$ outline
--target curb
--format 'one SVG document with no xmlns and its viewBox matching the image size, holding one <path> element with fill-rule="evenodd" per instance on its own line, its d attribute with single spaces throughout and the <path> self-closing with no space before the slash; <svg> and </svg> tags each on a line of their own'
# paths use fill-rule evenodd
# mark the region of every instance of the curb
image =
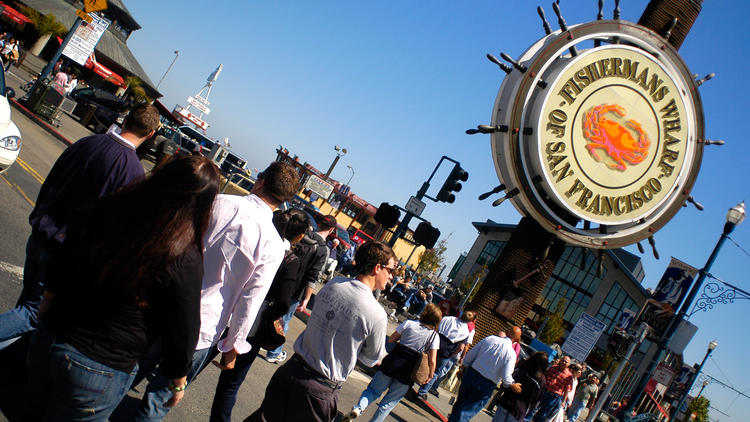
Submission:
<svg viewBox="0 0 750 422">
<path fill-rule="evenodd" d="M 443 422 L 447 422 L 447 417 L 442 414 L 437 408 L 433 406 L 430 402 L 419 397 L 416 391 L 412 388 L 410 388 L 406 396 L 407 399 L 416 404 L 424 410 L 430 413 L 437 418 Z"/>
<path fill-rule="evenodd" d="M 71 141 L 54 128 L 53 126 L 48 123 L 14 99 L 9 99 L 9 103 L 27 117 L 31 119 L 46 131 L 53 136 L 64 143 L 69 146 L 74 143 Z"/>
</svg>

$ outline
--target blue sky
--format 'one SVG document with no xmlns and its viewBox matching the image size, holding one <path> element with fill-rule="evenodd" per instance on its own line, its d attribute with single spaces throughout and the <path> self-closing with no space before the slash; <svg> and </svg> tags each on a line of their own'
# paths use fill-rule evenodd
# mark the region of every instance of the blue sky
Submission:
<svg viewBox="0 0 750 422">
<path fill-rule="evenodd" d="M 443 154 L 460 161 L 471 176 L 454 204 L 428 203 L 423 215 L 448 238 L 448 267 L 477 237 L 471 221 L 517 222 L 520 216 L 509 202 L 496 208 L 476 197 L 498 184 L 487 135 L 465 136 L 464 129 L 489 122 L 492 106 L 504 74 L 484 54 L 506 52 L 515 57 L 544 34 L 533 2 L 342 2 L 221 2 L 185 1 L 179 3 L 130 0 L 125 3 L 143 28 L 132 35 L 128 43 L 153 81 L 158 82 L 174 57 L 173 50 L 180 50 L 179 58 L 162 84 L 163 103 L 169 107 L 196 93 L 220 62 L 225 66 L 211 94 L 210 137 L 229 137 L 235 151 L 247 159 L 251 167 L 262 168 L 274 159 L 278 144 L 325 172 L 335 155 L 335 144 L 348 149 L 331 176 L 345 182 L 351 174 L 346 165 L 355 168 L 352 190 L 377 206 L 382 201 L 403 205 L 416 192 Z M 702 76 L 713 71 L 718 76 L 700 88 L 705 110 L 707 138 L 726 140 L 726 146 L 707 146 L 693 195 L 707 208 L 701 212 L 689 205 L 655 236 L 661 259 L 656 261 L 648 250 L 642 257 L 646 271 L 645 287 L 654 287 L 672 255 L 700 269 L 722 231 L 726 210 L 749 196 L 747 163 L 750 152 L 745 131 L 748 106 L 748 46 L 745 40 L 750 6 L 747 1 L 704 2 L 703 10 L 679 52 L 692 71 Z M 706 365 L 707 372 L 742 391 L 750 389 L 750 368 L 743 356 L 749 346 L 747 325 L 750 302 L 740 301 L 692 316 L 691 320 L 701 328 L 686 352 L 686 362 L 700 362 L 711 339 L 717 339 L 720 345 Z M 750 256 L 728 241 L 710 273 L 726 281 L 750 290 L 746 277 Z M 714 419 L 741 421 L 750 413 L 750 402 L 713 383 L 704 392 L 716 407 L 732 417 L 711 413 Z M 569 25 L 595 19 L 597 1 L 561 1 L 561 7 Z M 637 21 L 647 2 L 643 0 L 622 2 L 622 19 Z M 750 222 L 736 229 L 732 239 L 750 251 Z M 428 193 L 434 196 L 451 168 L 445 165 L 436 176 Z M 542 4 L 554 29 L 557 25 L 549 3 Z M 606 1 L 606 16 L 611 17 L 613 1 Z"/>
</svg>

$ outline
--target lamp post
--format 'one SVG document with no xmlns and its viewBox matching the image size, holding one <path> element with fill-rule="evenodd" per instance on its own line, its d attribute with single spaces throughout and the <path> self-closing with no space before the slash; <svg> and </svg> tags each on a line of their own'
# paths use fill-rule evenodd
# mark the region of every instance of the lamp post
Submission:
<svg viewBox="0 0 750 422">
<path fill-rule="evenodd" d="M 345 155 L 347 153 L 347 149 L 336 145 L 334 148 L 337 154 L 328 170 L 324 176 L 324 180 L 327 180 L 329 176 L 339 160 L 341 156 Z"/>
<path fill-rule="evenodd" d="M 707 379 L 703 381 L 702 386 L 700 390 L 698 395 L 695 397 L 697 398 L 701 396 L 703 391 L 705 388 L 709 383 L 708 379 Z"/>
<path fill-rule="evenodd" d="M 179 51 L 175 50 L 174 52 L 175 56 L 167 69 L 162 77 L 158 83 L 156 87 L 157 90 L 169 72 L 176 61 L 179 55 Z"/>
<path fill-rule="evenodd" d="M 695 380 L 700 373 L 706 361 L 709 356 L 716 348 L 718 344 L 717 340 L 712 340 L 709 344 L 705 355 L 695 374 L 690 381 L 686 387 L 685 391 L 680 400 L 676 408 L 676 412 L 679 412 L 683 405 L 692 387 Z M 701 394 L 703 390 L 708 383 L 707 379 L 702 386 Z M 700 396 L 700 394 L 697 396 L 696 397 Z"/>
<path fill-rule="evenodd" d="M 350 187 L 350 183 L 353 178 L 355 174 L 355 172 L 351 165 L 347 165 L 347 167 L 352 173 L 346 184 L 347 187 Z"/>
<path fill-rule="evenodd" d="M 703 268 L 699 271 L 699 275 L 677 314 L 673 319 L 667 330 L 656 354 L 631 395 L 631 399 L 626 407 L 623 411 L 623 415 L 629 415 L 632 411 L 636 404 L 640 402 L 646 386 L 654 371 L 658 362 L 662 361 L 680 322 L 685 319 L 686 314 L 688 313 L 697 294 L 701 289 L 702 285 L 727 237 L 731 234 L 737 225 L 741 224 L 745 217 L 745 206 L 744 201 L 729 209 L 726 216 L 726 221 L 721 235 L 718 241 Z"/>
</svg>

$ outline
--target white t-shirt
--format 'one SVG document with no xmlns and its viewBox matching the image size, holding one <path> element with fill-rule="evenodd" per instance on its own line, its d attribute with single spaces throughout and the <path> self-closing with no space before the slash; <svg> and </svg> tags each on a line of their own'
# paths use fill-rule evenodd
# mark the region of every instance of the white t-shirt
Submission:
<svg viewBox="0 0 750 422">
<path fill-rule="evenodd" d="M 470 343 L 473 339 L 474 330 L 470 332 L 467 324 L 456 317 L 451 316 L 443 317 L 439 325 L 439 333 L 445 336 L 454 344 L 460 341 L 464 343 Z"/>
<path fill-rule="evenodd" d="M 399 340 L 400 344 L 412 350 L 419 352 L 423 352 L 426 344 L 427 346 L 427 350 L 439 349 L 440 342 L 439 337 L 433 330 L 422 325 L 416 320 L 406 320 L 395 329 L 401 336 Z M 431 344 L 428 344 L 428 342 L 432 336 Z"/>
<path fill-rule="evenodd" d="M 308 365 L 330 380 L 337 382 L 344 382 L 353 369 L 358 360 L 367 366 L 373 366 L 386 355 L 385 346 L 387 331 L 387 314 L 374 297 L 371 290 L 358 279 L 336 278 L 326 284 L 318 293 L 305 331 L 299 335 L 294 345 L 294 351 L 301 356 Z"/>
</svg>

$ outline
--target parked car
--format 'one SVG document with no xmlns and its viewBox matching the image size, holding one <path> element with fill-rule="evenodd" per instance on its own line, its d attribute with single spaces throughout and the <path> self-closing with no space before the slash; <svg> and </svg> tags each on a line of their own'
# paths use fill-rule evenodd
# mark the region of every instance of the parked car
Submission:
<svg viewBox="0 0 750 422">
<path fill-rule="evenodd" d="M 357 229 L 350 237 L 353 243 L 357 244 L 355 245 L 360 245 L 366 242 L 375 240 L 374 239 L 374 238 L 361 230 Z"/>
<path fill-rule="evenodd" d="M 22 144 L 22 140 L 20 132 L 11 119 L 11 111 L 8 99 L 15 97 L 14 89 L 6 87 L 4 72 L 0 72 L 0 110 L 0 173 L 5 172 L 16 160 Z"/>
<path fill-rule="evenodd" d="M 188 144 L 194 142 L 175 129 L 168 126 L 163 126 L 158 129 L 154 135 L 143 143 L 137 150 L 138 154 L 141 159 L 147 159 L 152 161 L 158 163 L 164 154 L 170 154 L 176 156 L 184 156 L 191 155 L 191 150 Z"/>
<path fill-rule="evenodd" d="M 73 114 L 82 118 L 82 123 L 87 126 L 93 127 L 95 133 L 104 133 L 112 124 L 121 122 L 121 118 L 129 109 L 132 104 L 109 92 L 101 89 L 90 87 L 84 87 L 73 90 L 70 95 L 77 103 L 75 108 Z"/>
<path fill-rule="evenodd" d="M 194 147 L 193 153 L 199 153 L 203 155 L 207 155 L 211 151 L 215 144 L 215 142 L 207 137 L 207 136 L 201 133 L 189 126 L 180 126 L 178 129 L 181 133 L 187 136 L 192 142 L 191 147 Z"/>
</svg>

